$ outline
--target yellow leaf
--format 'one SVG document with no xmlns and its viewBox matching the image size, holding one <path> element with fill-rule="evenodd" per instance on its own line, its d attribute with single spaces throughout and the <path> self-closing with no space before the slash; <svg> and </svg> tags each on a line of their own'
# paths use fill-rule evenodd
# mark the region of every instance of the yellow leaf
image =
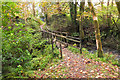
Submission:
<svg viewBox="0 0 120 80">
<path fill-rule="evenodd" d="M 9 13 L 7 13 L 7 16 L 9 16 Z"/>
<path fill-rule="evenodd" d="M 73 44 L 73 46 L 78 46 L 75 44 L 77 43 Z"/>
</svg>

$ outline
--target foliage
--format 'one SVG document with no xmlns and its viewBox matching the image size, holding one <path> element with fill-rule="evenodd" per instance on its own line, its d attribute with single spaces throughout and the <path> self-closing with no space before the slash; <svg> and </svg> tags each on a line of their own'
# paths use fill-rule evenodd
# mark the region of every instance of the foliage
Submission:
<svg viewBox="0 0 120 80">
<path fill-rule="evenodd" d="M 30 29 L 26 29 L 24 26 L 24 24 L 20 23 L 18 25 L 16 22 L 14 27 L 9 26 L 5 28 L 4 28 L 2 36 L 3 37 L 3 41 L 2 52 L 3 60 L 2 58 L 3 65 L 4 66 L 6 66 L 10 65 L 14 68 L 17 66 L 15 65 L 20 65 L 25 67 L 24 64 L 25 63 L 30 60 L 31 60 L 32 56 L 31 56 L 29 51 L 30 49 L 30 43 L 31 45 L 33 38 L 32 40 L 32 35 L 28 32 L 30 32 Z M 3 71 L 6 69 L 3 67 Z"/>
<path fill-rule="evenodd" d="M 53 16 L 48 19 L 50 21 L 48 22 L 50 25 L 50 29 L 53 30 L 58 30 L 69 26 L 71 21 L 69 17 L 71 16 L 67 14 L 53 14 L 55 15 L 51 15 Z"/>
<path fill-rule="evenodd" d="M 72 29 L 72 32 L 74 27 L 72 26 L 69 9 L 69 3 L 65 3 L 59 2 L 61 3 L 49 2 L 51 3 L 45 2 L 38 4 L 41 8 L 41 15 L 38 14 L 40 13 L 34 14 L 38 16 L 32 17 L 32 15 L 33 9 L 30 9 L 30 5 L 33 3 L 26 3 L 28 2 L 23 3 L 15 2 L 2 2 L 2 56 L 0 55 L 0 59 L 2 57 L 2 65 L 3 78 L 26 78 L 33 76 L 37 74 L 39 78 L 41 73 L 43 70 L 43 72 L 47 69 L 52 67 L 56 67 L 57 62 L 60 60 L 59 57 L 59 50 L 55 48 L 55 44 L 54 47 L 54 52 L 52 52 L 52 45 L 50 45 L 48 40 L 42 38 L 42 34 L 39 30 L 40 30 L 40 25 L 46 23 L 41 20 L 42 19 L 36 18 L 42 16 L 42 14 L 46 15 L 47 13 L 49 22 L 48 20 L 50 27 L 48 28 L 51 28 L 55 30 L 68 30 Z M 102 10 L 100 8 L 94 10 L 98 13 L 98 20 L 100 24 L 101 34 L 102 40 L 103 42 L 112 43 L 112 45 L 116 44 L 117 45 L 117 49 L 119 49 L 120 47 L 119 43 L 120 43 L 119 35 L 120 29 L 118 26 L 120 25 L 120 19 L 116 16 L 118 16 L 118 12 L 116 6 L 109 5 L 107 11 L 107 6 L 103 6 Z M 83 54 L 79 54 L 82 56 L 87 58 L 92 59 L 95 61 L 100 61 L 120 66 L 115 58 L 116 57 L 112 54 L 105 53 L 103 58 L 99 58 L 98 59 L 96 51 L 94 54 L 90 53 L 87 49 L 83 48 L 83 50 L 82 48 Z M 85 35 L 89 35 L 85 38 L 89 38 L 90 41 L 91 40 L 95 41 L 94 38 L 89 37 L 94 36 L 93 28 L 93 20 L 90 13 L 90 9 L 87 7 L 85 7 L 84 18 L 82 22 L 84 31 L 85 31 Z M 47 71 L 46 75 L 51 75 L 54 77 L 57 75 L 60 75 L 60 77 L 64 77 L 59 74 L 62 73 L 66 73 L 68 72 L 64 72 L 65 68 L 61 67 L 63 68 L 59 68 L 56 73 L 56 70 L 51 70 L 49 74 Z M 79 53 L 80 51 L 81 50 L 72 47 L 68 47 L 71 51 L 75 53 Z M 105 15 L 109 12 L 110 26 L 106 25 L 108 24 L 108 17 Z M 78 36 L 80 35 L 76 32 L 71 33 L 71 31 L 67 31 L 69 32 L 74 36 Z M 38 71 L 39 74 L 33 72 L 39 69 L 40 71 Z M 80 15 L 77 15 L 77 21 L 80 17 Z M 60 72 L 59 73 L 59 69 L 62 71 Z M 112 41 L 113 42 L 108 42 L 108 41 Z M 54 64 L 52 66 L 51 62 L 52 63 Z M 77 10 L 78 12 L 78 8 L 77 6 Z M 18 19 L 16 18 L 19 17 Z M 71 28 L 69 29 L 66 28 Z"/>
<path fill-rule="evenodd" d="M 42 69 L 45 68 L 48 63 L 51 60 L 55 57 L 57 56 L 54 56 L 58 54 L 59 53 L 49 54 L 50 50 L 51 46 L 47 45 L 46 47 L 44 46 L 47 44 L 47 40 L 42 40 L 41 37 L 41 33 L 39 32 L 34 32 L 34 30 L 38 30 L 40 25 L 39 22 L 34 19 L 29 19 L 26 24 L 20 23 L 25 20 L 21 19 L 21 20 L 23 20 L 16 23 L 16 21 L 14 13 L 9 15 L 11 16 L 5 16 L 5 11 L 4 13 L 3 28 L 3 33 L 2 35 L 3 39 L 2 54 L 3 58 L 2 60 L 3 64 L 1 65 L 5 66 L 3 68 L 3 77 L 5 77 L 9 78 L 14 77 L 18 78 L 21 77 L 21 78 L 27 76 L 25 73 L 27 71 L 33 69 L 33 70 L 38 69 L 38 67 Z M 13 5 L 17 5 L 17 3 L 4 3 L 3 6 L 3 11 L 7 10 L 6 6 Z M 4 24 L 9 18 L 11 19 L 7 22 L 11 23 L 8 25 L 9 24 Z M 39 58 L 41 60 L 38 64 Z M 56 50 L 55 48 L 55 52 L 59 52 Z M 37 58 L 38 58 L 38 60 L 36 60 L 34 59 Z M 9 22 L 11 20 L 13 22 Z M 15 19 L 15 21 L 13 21 L 14 19 Z M 45 52 L 44 50 L 46 48 Z M 16 6 L 11 6 L 14 7 Z M 15 12 L 17 11 L 12 11 Z M 42 65 L 40 64 L 43 63 Z M 9 11 L 8 13 L 10 13 Z M 47 50 L 48 48 L 49 50 Z M 43 53 L 44 51 L 45 53 Z M 37 68 L 36 66 L 37 64 Z M 7 15 L 7 12 L 6 14 Z M 41 65 L 38 65 L 39 64 Z"/>
<path fill-rule="evenodd" d="M 102 61 L 107 63 L 111 63 L 111 64 L 120 66 L 118 62 L 118 60 L 116 60 L 115 56 L 116 58 L 116 56 L 112 54 L 106 53 L 105 53 L 103 58 L 98 58 L 97 53 L 98 52 L 94 52 L 94 54 L 89 52 L 87 49 L 83 48 L 82 49 L 82 55 L 87 58 L 92 59 L 96 61 Z M 69 46 L 68 49 L 75 53 L 80 53 L 80 50 L 76 48 L 72 47 Z"/>
<path fill-rule="evenodd" d="M 45 47 L 42 52 L 40 49 L 40 53 L 37 55 L 38 56 L 34 58 L 30 61 L 29 62 L 30 66 L 29 64 L 29 70 L 25 72 L 25 76 L 26 75 L 31 77 L 35 75 L 34 73 L 36 69 L 37 71 L 38 69 L 42 71 L 43 71 L 51 66 L 49 65 L 52 61 L 54 63 L 58 62 L 59 58 L 59 53 L 58 49 L 55 48 L 53 53 L 52 51 L 51 53 L 51 49 L 52 45 L 45 45 Z"/>
<path fill-rule="evenodd" d="M 70 3 L 58 2 L 60 3 L 50 2 L 43 2 L 38 5 L 41 7 L 42 11 L 44 14 L 48 14 L 50 17 L 52 15 L 61 13 L 62 14 L 69 13 L 69 9 L 67 8 L 69 8 L 68 4 Z M 64 5 L 64 6 L 63 7 L 63 5 Z"/>
<path fill-rule="evenodd" d="M 27 70 L 34 70 L 39 69 L 39 68 L 43 70 L 47 65 L 47 64 L 52 62 L 52 59 L 54 59 L 58 56 L 59 52 L 57 49 L 55 49 L 53 54 L 51 51 L 52 45 L 49 45 L 47 40 L 41 39 L 41 33 L 39 32 L 33 32 L 32 29 L 33 31 L 31 24 L 34 25 L 34 23 L 29 24 L 30 27 L 24 27 L 25 25 L 21 23 L 17 24 L 16 22 L 14 27 L 11 27 L 11 26 L 4 28 L 4 29 L 2 37 L 3 37 L 3 50 L 2 48 L 3 54 L 3 60 L 2 60 L 4 68 L 3 67 L 4 74 L 3 72 L 4 77 L 6 76 L 11 77 L 15 77 L 19 76 L 20 77 L 24 77 L 28 75 L 26 74 L 25 74 Z M 35 22 L 36 26 L 35 30 L 37 29 L 37 25 Z M 8 65 L 11 65 L 9 68 Z M 30 51 L 33 50 L 32 52 Z M 13 69 L 10 69 L 11 68 Z"/>
<path fill-rule="evenodd" d="M 18 77 L 16 76 L 23 77 L 27 76 L 28 75 L 24 73 L 28 70 L 30 70 L 43 69 L 47 66 L 47 64 L 51 62 L 53 58 L 57 57 L 59 53 L 59 52 L 56 48 L 54 51 L 54 55 L 51 51 L 51 49 L 52 45 L 49 45 L 47 40 L 45 40 L 41 39 L 41 33 L 37 32 L 36 31 L 33 35 L 32 32 L 33 34 L 31 23 L 29 26 L 31 27 L 24 27 L 25 25 L 21 23 L 17 24 L 16 22 L 14 27 L 9 26 L 9 27 L 4 28 L 2 38 L 3 36 L 3 45 L 2 49 L 3 53 L 3 60 L 2 60 L 4 68 L 3 67 L 4 74 L 3 72 L 4 77 Z M 7 66 L 10 65 L 10 67 Z M 33 50 L 32 52 L 30 51 Z"/>
<path fill-rule="evenodd" d="M 19 9 L 20 10 L 21 9 L 18 4 L 19 3 L 11 2 L 3 2 L 2 5 L 2 19 L 3 17 L 2 22 L 3 27 L 4 26 L 8 26 L 6 25 L 11 24 L 12 20 L 13 17 L 14 19 L 16 15 L 20 13 Z"/>
<path fill-rule="evenodd" d="M 26 26 L 32 27 L 30 28 L 37 30 L 35 29 L 39 29 L 38 25 L 40 24 L 35 22 L 37 21 L 35 21 L 32 19 L 33 20 L 29 19 L 31 20 L 27 20 Z"/>
<path fill-rule="evenodd" d="M 30 62 L 31 64 L 32 70 L 41 69 L 43 70 L 47 65 L 47 64 L 51 62 L 54 58 L 59 57 L 59 55 L 58 57 L 59 51 L 56 49 L 55 49 L 53 54 L 51 51 L 51 47 L 53 46 L 49 45 L 43 45 L 46 47 L 42 49 L 40 49 L 40 53 L 38 54 L 37 52 L 37 57 L 33 58 Z M 34 51 L 33 54 L 35 54 Z"/>
</svg>

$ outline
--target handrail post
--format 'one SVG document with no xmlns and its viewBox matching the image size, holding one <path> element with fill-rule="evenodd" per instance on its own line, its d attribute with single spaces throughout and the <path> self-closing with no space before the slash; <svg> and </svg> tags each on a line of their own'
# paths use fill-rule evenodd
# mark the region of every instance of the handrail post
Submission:
<svg viewBox="0 0 120 80">
<path fill-rule="evenodd" d="M 82 40 L 80 38 L 80 54 L 82 54 Z"/>
<path fill-rule="evenodd" d="M 48 32 L 49 40 L 49 41 L 51 45 L 50 35 Z"/>
<path fill-rule="evenodd" d="M 53 34 L 51 39 L 52 47 L 52 53 L 54 49 L 53 46 Z"/>
<path fill-rule="evenodd" d="M 55 42 L 54 42 L 56 46 L 56 39 L 57 41 L 56 37 L 56 33 L 55 36 Z M 55 46 L 55 48 L 56 48 L 56 47 Z"/>
<path fill-rule="evenodd" d="M 68 47 L 68 39 L 66 39 L 67 45 Z M 68 37 L 68 33 L 66 33 L 66 37 Z"/>
<path fill-rule="evenodd" d="M 62 60 L 62 47 L 60 42 L 60 53 L 61 57 L 60 57 Z"/>
<path fill-rule="evenodd" d="M 49 35 L 50 34 L 46 33 L 47 39 L 48 42 L 49 40 Z"/>
<path fill-rule="evenodd" d="M 60 42 L 60 48 L 61 60 L 62 58 L 62 47 Z M 61 40 L 62 42 L 62 37 Z M 60 31 L 61 31 L 61 30 L 60 29 Z M 61 34 L 62 36 L 62 33 Z"/>
</svg>

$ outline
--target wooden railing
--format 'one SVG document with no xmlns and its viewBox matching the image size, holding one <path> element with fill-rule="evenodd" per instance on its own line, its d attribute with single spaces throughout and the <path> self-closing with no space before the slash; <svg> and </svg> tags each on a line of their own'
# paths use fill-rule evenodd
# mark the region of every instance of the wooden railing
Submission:
<svg viewBox="0 0 120 80">
<path fill-rule="evenodd" d="M 52 40 L 52 52 L 54 49 L 53 49 L 53 39 L 56 38 L 57 41 L 59 41 L 60 43 L 64 43 L 65 44 L 67 43 L 68 46 L 68 41 L 72 41 L 80 44 L 80 52 L 82 54 L 82 45 L 81 45 L 82 44 L 82 39 L 81 38 L 76 38 L 76 37 L 68 36 L 68 33 L 67 32 L 60 32 L 60 31 L 52 31 L 46 26 L 46 30 L 45 30 L 42 28 L 45 25 L 45 23 L 39 27 L 42 29 L 34 32 L 38 32 L 38 31 L 43 33 L 48 34 L 49 37 L 51 35 L 52 37 L 51 37 L 51 40 Z M 62 47 L 61 47 L 61 44 L 60 44 L 60 54 L 61 54 L 61 58 L 62 58 Z M 61 40 L 57 39 L 57 37 L 60 37 L 61 38 Z M 65 40 L 66 42 L 63 42 L 62 39 L 67 39 Z M 63 35 L 64 33 L 66 36 Z M 40 22 L 38 22 L 39 24 Z M 42 27 L 41 26 L 42 26 Z"/>
<path fill-rule="evenodd" d="M 54 42 L 56 45 L 56 42 L 57 41 L 61 43 L 60 44 L 60 46 L 59 44 L 61 59 L 62 57 L 62 48 L 61 44 L 64 44 L 68 46 L 69 42 L 68 44 L 68 41 L 76 42 L 74 43 L 79 43 L 80 45 L 80 53 L 82 53 L 82 46 L 81 45 L 82 43 L 80 38 L 72 37 L 73 36 L 68 36 L 68 33 L 67 32 L 53 31 L 49 30 L 45 29 L 47 30 L 42 30 L 40 31 L 48 36 L 52 36 L 49 38 L 51 38 L 52 48 L 52 52 L 54 50 L 53 46 Z M 61 39 L 56 39 L 59 37 Z M 65 39 L 63 42 L 62 39 Z M 56 41 L 55 41 L 52 40 L 56 40 Z"/>
</svg>

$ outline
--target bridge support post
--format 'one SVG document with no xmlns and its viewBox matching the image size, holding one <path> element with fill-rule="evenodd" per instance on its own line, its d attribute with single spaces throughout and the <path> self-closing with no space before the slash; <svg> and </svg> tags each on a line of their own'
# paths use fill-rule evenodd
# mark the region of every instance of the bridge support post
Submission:
<svg viewBox="0 0 120 80">
<path fill-rule="evenodd" d="M 61 57 L 60 57 L 62 60 L 62 47 L 60 42 L 60 53 Z"/>
<path fill-rule="evenodd" d="M 52 47 L 52 53 L 54 49 L 53 46 L 53 34 L 51 39 Z"/>
<path fill-rule="evenodd" d="M 82 54 L 82 40 L 80 38 L 80 54 Z"/>
<path fill-rule="evenodd" d="M 55 45 L 55 49 L 57 45 L 56 44 L 56 39 L 57 41 L 56 37 L 56 33 L 55 35 L 55 42 L 54 42 L 56 46 Z"/>
<path fill-rule="evenodd" d="M 67 46 L 66 44 L 67 48 L 68 46 L 68 40 L 66 39 Z M 68 37 L 68 33 L 66 33 L 66 37 Z"/>
<path fill-rule="evenodd" d="M 50 34 L 48 32 L 48 37 L 50 45 L 51 43 L 51 39 L 50 41 L 51 37 L 50 39 Z"/>
</svg>

